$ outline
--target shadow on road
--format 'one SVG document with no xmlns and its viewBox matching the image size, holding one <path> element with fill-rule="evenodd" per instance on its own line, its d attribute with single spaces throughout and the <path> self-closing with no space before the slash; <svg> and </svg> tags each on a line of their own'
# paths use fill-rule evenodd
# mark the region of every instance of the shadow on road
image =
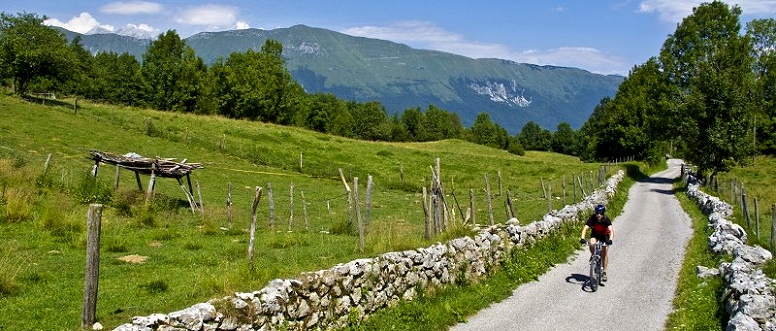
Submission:
<svg viewBox="0 0 776 331">
<path fill-rule="evenodd" d="M 657 177 L 648 177 L 640 180 L 640 182 L 648 183 L 665 184 L 671 184 L 674 182 L 674 178 Z"/>
<path fill-rule="evenodd" d="M 573 273 L 575 274 L 572 274 L 566 278 L 566 282 L 571 283 L 584 285 L 588 280 L 590 278 L 586 275 L 584 275 Z"/>
</svg>

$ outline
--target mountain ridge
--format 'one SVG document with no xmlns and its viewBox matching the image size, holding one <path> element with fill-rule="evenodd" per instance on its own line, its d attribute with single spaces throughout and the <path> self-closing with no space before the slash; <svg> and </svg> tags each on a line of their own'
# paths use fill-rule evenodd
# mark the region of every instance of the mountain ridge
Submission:
<svg viewBox="0 0 776 331">
<path fill-rule="evenodd" d="M 287 67 L 293 78 L 309 93 L 332 93 L 341 99 L 359 101 L 380 100 L 390 113 L 400 112 L 408 108 L 418 107 L 423 110 L 430 105 L 459 114 L 464 125 L 471 126 L 479 113 L 487 112 L 493 121 L 512 133 L 518 133 L 529 120 L 552 131 L 562 121 L 578 129 L 587 119 L 602 98 L 614 96 L 623 76 L 596 74 L 577 68 L 529 64 L 494 58 L 474 59 L 460 55 L 432 50 L 419 50 L 397 42 L 348 35 L 335 31 L 301 25 L 270 30 L 249 29 L 199 33 L 183 39 L 208 65 L 235 52 L 243 52 L 249 49 L 259 50 L 268 38 L 281 42 Z M 146 47 L 152 41 L 113 34 L 81 35 L 83 46 L 92 53 L 102 51 L 127 52 L 141 59 Z M 78 34 L 64 30 L 69 40 Z"/>
</svg>

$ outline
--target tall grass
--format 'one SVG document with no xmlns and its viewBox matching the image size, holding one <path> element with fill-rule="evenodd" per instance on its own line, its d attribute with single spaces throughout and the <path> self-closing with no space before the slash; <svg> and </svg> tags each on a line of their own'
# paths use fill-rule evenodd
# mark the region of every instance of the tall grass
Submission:
<svg viewBox="0 0 776 331">
<path fill-rule="evenodd" d="M 4 133 L 0 145 L 0 242 L 19 243 L 0 263 L 12 290 L 0 298 L 0 328 L 7 330 L 45 329 L 76 330 L 79 326 L 85 262 L 85 226 L 88 203 L 103 202 L 101 266 L 97 318 L 108 329 L 129 321 L 132 316 L 177 310 L 219 295 L 262 289 L 270 279 L 292 277 L 301 272 L 329 268 L 338 263 L 385 252 L 420 247 L 466 232 L 459 217 L 450 233 L 423 240 L 424 226 L 421 188 L 430 182 L 430 167 L 437 157 L 441 159 L 443 183 L 451 201 L 453 192 L 465 211 L 470 188 L 475 194 L 475 211 L 478 222 L 487 221 L 483 174 L 489 174 L 496 222 L 503 222 L 505 195 L 497 189 L 497 173 L 501 171 L 503 190 L 511 190 L 519 219 L 525 223 L 541 218 L 549 206 L 542 193 L 541 180 L 553 183 L 554 208 L 562 207 L 561 178 L 567 176 L 567 203 L 571 203 L 571 173 L 597 173 L 598 164 L 586 164 L 573 157 L 549 153 L 529 152 L 523 157 L 461 141 L 399 144 L 356 141 L 298 129 L 245 121 L 100 105 L 78 100 L 81 107 L 76 115 L 70 107 L 34 105 L 6 95 L 0 95 L 0 129 Z M 88 175 L 94 162 L 88 158 L 92 149 L 123 154 L 131 151 L 145 156 L 173 157 L 203 164 L 191 177 L 200 183 L 205 214 L 192 213 L 177 181 L 158 177 L 154 198 L 146 202 L 147 177 L 141 177 L 141 191 L 132 172 L 121 170 L 118 191 L 113 191 L 115 168 L 101 165 L 96 180 Z M 342 169 L 349 184 L 358 176 L 363 184 L 370 174 L 374 179 L 370 226 L 366 228 L 365 253 L 358 250 L 358 237 L 349 232 L 347 202 L 337 169 Z M 259 206 L 254 269 L 247 264 L 248 231 L 254 187 L 272 185 L 276 227 L 269 227 L 268 197 L 265 193 Z M 232 183 L 233 220 L 228 222 L 225 203 L 228 183 Z M 295 187 L 294 223 L 289 233 L 291 184 Z M 300 190 L 305 192 L 309 229 L 304 228 Z M 43 176 L 46 155 L 52 154 L 52 163 Z M 128 262 L 127 256 L 143 256 L 144 262 Z M 303 153 L 303 167 L 299 167 L 299 153 Z M 361 210 L 365 209 L 362 184 Z M 404 169 L 404 182 L 398 170 Z"/>
</svg>

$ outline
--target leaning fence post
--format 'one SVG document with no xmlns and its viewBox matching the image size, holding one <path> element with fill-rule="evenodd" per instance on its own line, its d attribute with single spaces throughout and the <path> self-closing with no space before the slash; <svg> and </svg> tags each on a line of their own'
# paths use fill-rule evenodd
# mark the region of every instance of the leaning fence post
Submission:
<svg viewBox="0 0 776 331">
<path fill-rule="evenodd" d="M 291 183 L 290 188 L 290 192 L 289 213 L 289 220 L 288 231 L 291 232 L 292 230 L 294 214 L 294 185 L 295 184 Z"/>
<path fill-rule="evenodd" d="M 742 212 L 746 220 L 748 229 L 751 229 L 751 221 L 747 204 L 745 190 L 744 185 L 745 184 L 741 183 L 741 204 Z"/>
<path fill-rule="evenodd" d="M 776 252 L 776 249 L 774 249 L 774 242 L 776 239 L 776 203 L 773 203 L 771 209 L 772 207 L 771 228 L 769 245 L 770 243 L 771 252 Z"/>
<path fill-rule="evenodd" d="M 256 214 L 258 205 L 261 197 L 262 189 L 261 187 L 257 186 L 255 190 L 255 194 L 254 199 L 252 204 L 251 215 L 250 235 L 249 240 L 248 255 L 249 265 L 252 272 L 254 270 L 253 257 L 254 245 L 255 241 L 256 223 Z"/>
<path fill-rule="evenodd" d="M 753 200 L 754 204 L 755 222 L 755 234 L 758 241 L 759 242 L 760 235 L 759 224 L 759 215 L 758 200 L 755 196 Z"/>
<path fill-rule="evenodd" d="M 494 219 L 492 209 L 491 193 L 489 183 L 488 176 L 486 172 L 484 175 L 486 186 L 487 205 L 488 207 L 490 225 L 494 225 Z"/>
<path fill-rule="evenodd" d="M 87 232 L 87 249 L 83 307 L 82 314 L 82 320 L 81 327 L 87 327 L 93 325 L 96 321 L 96 311 L 99 277 L 100 244 L 101 218 L 103 205 L 99 204 L 91 204 L 88 211 Z"/>
</svg>

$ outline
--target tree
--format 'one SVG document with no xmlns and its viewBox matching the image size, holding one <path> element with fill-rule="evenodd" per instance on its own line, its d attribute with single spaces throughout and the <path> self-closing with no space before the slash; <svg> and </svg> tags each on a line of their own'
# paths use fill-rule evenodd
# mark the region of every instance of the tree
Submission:
<svg viewBox="0 0 776 331">
<path fill-rule="evenodd" d="M 506 149 L 508 137 L 506 133 L 506 130 L 491 121 L 488 113 L 482 111 L 476 118 L 474 123 L 471 128 L 471 137 L 475 140 L 472 142 L 482 145 L 500 149 Z"/>
<path fill-rule="evenodd" d="M 530 121 L 525 124 L 518 136 L 521 144 L 526 150 L 549 151 L 552 149 L 551 144 L 551 134 L 549 131 L 542 129 L 537 123 Z"/>
<path fill-rule="evenodd" d="M 578 143 L 576 133 L 571 126 L 571 125 L 566 122 L 562 122 L 557 125 L 556 132 L 552 134 L 551 146 L 553 151 L 559 153 L 570 155 L 578 155 Z"/>
<path fill-rule="evenodd" d="M 120 55 L 113 52 L 100 52 L 94 56 L 94 71 L 95 79 L 92 99 L 133 106 L 142 104 L 143 81 L 140 72 L 140 62 L 132 55 L 126 52 Z"/>
<path fill-rule="evenodd" d="M 410 141 L 426 141 L 428 140 L 426 132 L 426 129 L 424 125 L 425 121 L 425 115 L 421 111 L 419 107 L 409 108 L 404 111 L 401 116 L 401 120 L 408 133 Z"/>
<path fill-rule="evenodd" d="M 352 124 L 351 131 L 354 138 L 365 140 L 380 141 L 388 141 L 391 133 L 387 113 L 383 105 L 378 101 L 372 101 L 364 103 L 359 103 L 354 101 L 350 101 L 347 106 L 352 116 Z"/>
<path fill-rule="evenodd" d="M 751 132 L 751 103 L 753 82 L 752 45 L 748 36 L 739 35 L 741 28 L 738 19 L 742 10 L 737 6 L 730 8 L 723 2 L 715 1 L 711 3 L 705 3 L 694 9 L 692 15 L 686 17 L 664 44 L 661 50 L 660 59 L 664 70 L 671 82 L 680 88 L 672 118 L 678 119 L 678 131 L 687 147 L 687 160 L 698 166 L 701 174 L 708 170 L 712 175 L 729 170 L 733 165 L 744 164 L 745 160 L 753 151 L 753 140 Z"/>
<path fill-rule="evenodd" d="M 270 39 L 266 41 L 260 52 L 249 50 L 243 53 L 233 52 L 228 58 L 217 61 L 211 68 L 210 73 L 213 83 L 213 92 L 217 105 L 217 112 L 225 116 L 257 120 L 285 125 L 295 124 L 296 112 L 300 107 L 305 95 L 303 90 L 293 79 L 285 67 L 285 63 L 281 55 L 283 46 L 278 42 Z"/>
<path fill-rule="evenodd" d="M 747 24 L 747 34 L 753 42 L 753 52 L 756 83 L 755 87 L 756 113 L 755 123 L 756 127 L 756 145 L 759 152 L 770 155 L 776 154 L 776 19 L 766 19 L 754 20 Z"/>
<path fill-rule="evenodd" d="M 75 60 L 72 50 L 67 45 L 67 40 L 61 33 L 42 24 L 46 17 L 40 18 L 33 14 L 24 13 L 12 16 L 2 12 L 0 16 L 0 79 L 12 79 L 14 92 L 20 95 L 27 93 L 31 83 L 44 79 L 48 79 L 56 83 L 61 83 L 70 78 Z"/>
<path fill-rule="evenodd" d="M 193 49 L 185 44 L 174 30 L 169 30 L 164 34 L 160 34 L 157 40 L 152 41 L 147 50 L 143 55 L 143 61 L 141 69 L 141 73 L 146 85 L 145 97 L 149 105 L 160 110 L 169 110 L 191 112 L 198 111 L 197 104 L 198 99 L 203 96 L 205 92 L 203 82 L 207 70 L 202 59 L 195 55 Z"/>
</svg>

